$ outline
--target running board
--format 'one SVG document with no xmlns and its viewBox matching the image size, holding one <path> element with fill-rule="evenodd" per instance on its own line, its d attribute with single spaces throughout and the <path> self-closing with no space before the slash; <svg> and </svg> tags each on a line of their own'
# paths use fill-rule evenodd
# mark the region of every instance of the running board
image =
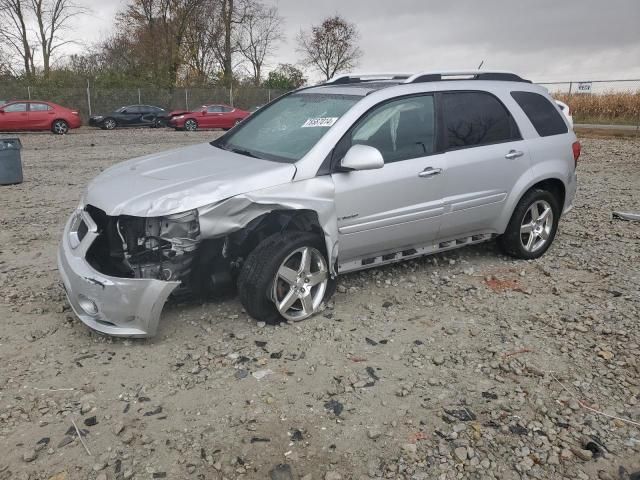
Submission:
<svg viewBox="0 0 640 480">
<path fill-rule="evenodd" d="M 430 244 L 425 246 L 406 249 L 397 252 L 374 256 L 352 260 L 338 265 L 338 271 L 340 274 L 398 262 L 418 257 L 455 249 L 464 246 L 485 242 L 497 237 L 497 234 L 488 233 L 463 237 L 435 244 Z"/>
</svg>

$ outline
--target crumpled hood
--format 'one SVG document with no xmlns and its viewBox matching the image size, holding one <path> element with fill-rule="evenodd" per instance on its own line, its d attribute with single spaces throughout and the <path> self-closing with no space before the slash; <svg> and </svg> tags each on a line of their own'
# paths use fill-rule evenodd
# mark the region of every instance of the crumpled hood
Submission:
<svg viewBox="0 0 640 480">
<path fill-rule="evenodd" d="M 89 183 L 83 202 L 101 209 L 110 216 L 125 215 L 153 217 L 178 213 L 212 204 L 230 197 L 251 191 L 283 184 L 292 181 L 296 170 L 294 165 L 258 159 L 230 152 L 205 143 L 150 155 L 123 162 L 104 171 Z"/>
</svg>

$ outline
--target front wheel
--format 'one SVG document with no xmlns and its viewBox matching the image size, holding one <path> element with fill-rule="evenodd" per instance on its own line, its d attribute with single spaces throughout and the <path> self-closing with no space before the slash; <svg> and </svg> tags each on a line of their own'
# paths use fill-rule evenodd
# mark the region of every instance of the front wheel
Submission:
<svg viewBox="0 0 640 480">
<path fill-rule="evenodd" d="M 499 239 L 499 243 L 504 252 L 514 257 L 524 259 L 533 259 L 538 258 L 546 252 L 554 240 L 557 231 L 560 211 L 556 197 L 548 191 L 539 189 L 532 189 L 525 194 L 516 207 L 505 232 Z"/>
<path fill-rule="evenodd" d="M 68 123 L 66 121 L 62 120 L 57 120 L 53 122 L 51 129 L 54 134 L 63 135 L 67 133 L 68 133 L 69 129 Z"/>
<path fill-rule="evenodd" d="M 283 320 L 298 321 L 307 319 L 319 310 L 322 304 L 333 294 L 335 282 L 330 276 L 323 239 L 318 235 L 307 232 L 285 232 L 272 235 L 259 244 L 247 258 L 238 279 L 238 293 L 245 310 L 255 319 L 269 323 L 277 323 Z"/>
<path fill-rule="evenodd" d="M 104 120 L 103 125 L 103 129 L 108 130 L 112 130 L 116 128 L 117 124 L 116 120 L 112 118 L 108 118 Z"/>
<path fill-rule="evenodd" d="M 188 119 L 184 124 L 184 129 L 187 131 L 196 131 L 198 127 L 198 125 L 196 121 L 192 119 Z"/>
</svg>

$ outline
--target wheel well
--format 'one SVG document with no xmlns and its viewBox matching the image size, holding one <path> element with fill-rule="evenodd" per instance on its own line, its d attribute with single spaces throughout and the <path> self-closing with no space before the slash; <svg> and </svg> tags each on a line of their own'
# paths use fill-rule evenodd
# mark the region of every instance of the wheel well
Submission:
<svg viewBox="0 0 640 480">
<path fill-rule="evenodd" d="M 322 235 L 323 231 L 318 219 L 317 212 L 310 210 L 275 210 L 254 219 L 246 226 L 242 229 L 230 235 L 229 239 L 234 247 L 238 256 L 245 256 L 257 246 L 262 240 L 275 233 L 287 231 L 306 231 L 316 233 Z"/>
<path fill-rule="evenodd" d="M 547 191 L 554 195 L 558 202 L 558 205 L 561 211 L 563 210 L 564 206 L 566 192 L 564 184 L 561 180 L 554 178 L 550 178 L 539 182 L 532 186 L 531 189 L 539 189 Z"/>
</svg>

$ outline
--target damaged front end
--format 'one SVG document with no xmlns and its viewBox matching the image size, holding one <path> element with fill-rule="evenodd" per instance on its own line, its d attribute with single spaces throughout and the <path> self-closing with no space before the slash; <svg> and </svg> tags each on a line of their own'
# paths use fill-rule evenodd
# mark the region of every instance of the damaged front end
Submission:
<svg viewBox="0 0 640 480">
<path fill-rule="evenodd" d="M 180 287 L 188 285 L 200 236 L 197 210 L 179 214 L 153 218 L 146 218 L 127 216 L 111 217 L 96 207 L 88 206 L 75 212 L 66 224 L 58 255 L 58 265 L 69 302 L 79 318 L 91 328 L 113 336 L 144 337 L 155 335 L 163 306 L 170 294 Z"/>
</svg>

